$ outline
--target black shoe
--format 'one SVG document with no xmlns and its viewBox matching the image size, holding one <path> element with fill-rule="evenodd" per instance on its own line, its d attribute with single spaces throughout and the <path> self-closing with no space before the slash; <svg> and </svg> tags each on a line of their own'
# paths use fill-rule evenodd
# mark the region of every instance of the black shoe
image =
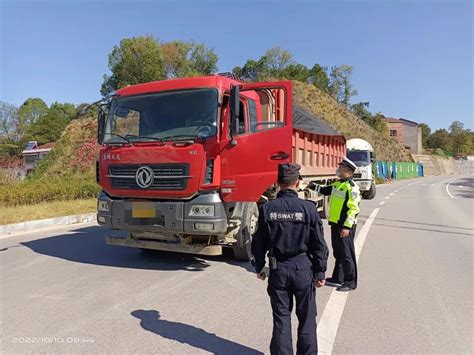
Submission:
<svg viewBox="0 0 474 355">
<path fill-rule="evenodd" d="M 326 286 L 335 287 L 340 287 L 342 284 L 343 283 L 339 282 L 333 278 L 327 278 L 325 284 Z"/>
<path fill-rule="evenodd" d="M 336 288 L 336 291 L 343 292 L 348 292 L 356 289 L 354 288 L 356 287 L 351 287 L 343 284 L 343 285 L 340 286 Z"/>
</svg>

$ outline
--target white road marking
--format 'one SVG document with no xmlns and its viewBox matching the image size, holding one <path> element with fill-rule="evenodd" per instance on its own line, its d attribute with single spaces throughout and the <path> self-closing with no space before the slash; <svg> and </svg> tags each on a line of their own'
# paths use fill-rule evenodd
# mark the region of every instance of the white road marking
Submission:
<svg viewBox="0 0 474 355">
<path fill-rule="evenodd" d="M 447 185 L 446 186 L 446 191 L 450 197 L 454 199 L 454 197 L 449 191 L 449 186 L 451 182 L 455 180 L 456 179 L 449 181 Z"/>
<path fill-rule="evenodd" d="M 394 195 L 393 191 L 391 194 L 390 192 L 390 196 L 393 196 Z"/>
<path fill-rule="evenodd" d="M 386 202 L 387 201 L 382 201 L 378 204 L 380 205 L 384 205 Z"/>
<path fill-rule="evenodd" d="M 421 195 L 406 195 L 400 194 L 402 195 L 396 195 L 399 197 L 417 198 L 426 198 L 443 199 L 447 199 L 450 197 L 443 196 L 439 196 Z"/>
<path fill-rule="evenodd" d="M 436 186 L 436 184 L 431 184 L 431 186 Z"/>
<path fill-rule="evenodd" d="M 385 199 L 389 199 L 391 197 L 388 196 L 386 197 L 385 198 Z"/>
<path fill-rule="evenodd" d="M 333 289 L 318 324 L 318 346 L 320 354 L 331 354 L 333 349 L 339 325 L 349 292 L 339 292 Z M 368 233 L 373 222 L 380 209 L 381 208 L 375 208 L 366 221 L 355 239 L 355 252 L 357 261 L 358 261 Z"/>
</svg>

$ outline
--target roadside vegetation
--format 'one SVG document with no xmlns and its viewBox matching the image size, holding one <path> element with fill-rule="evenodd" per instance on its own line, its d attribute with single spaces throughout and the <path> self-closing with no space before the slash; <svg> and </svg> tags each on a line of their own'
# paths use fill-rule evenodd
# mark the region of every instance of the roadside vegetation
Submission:
<svg viewBox="0 0 474 355">
<path fill-rule="evenodd" d="M 95 212 L 97 202 L 95 198 L 91 199 L 80 199 L 74 200 L 71 204 L 71 201 L 60 201 L 46 202 L 35 204 L 22 205 L 5 208 L 0 208 L 0 225 L 23 222 L 33 220 L 37 220 L 55 217 Z"/>
</svg>

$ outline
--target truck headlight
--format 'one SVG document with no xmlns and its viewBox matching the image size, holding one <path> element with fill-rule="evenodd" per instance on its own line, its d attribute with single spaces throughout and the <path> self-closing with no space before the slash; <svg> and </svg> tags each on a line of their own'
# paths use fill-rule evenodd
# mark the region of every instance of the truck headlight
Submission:
<svg viewBox="0 0 474 355">
<path fill-rule="evenodd" d="M 214 216 L 215 210 L 213 205 L 193 205 L 189 213 L 189 217 L 190 216 L 209 217 Z"/>
<path fill-rule="evenodd" d="M 110 212 L 109 204 L 108 201 L 106 201 L 98 200 L 98 211 L 103 212 Z"/>
</svg>

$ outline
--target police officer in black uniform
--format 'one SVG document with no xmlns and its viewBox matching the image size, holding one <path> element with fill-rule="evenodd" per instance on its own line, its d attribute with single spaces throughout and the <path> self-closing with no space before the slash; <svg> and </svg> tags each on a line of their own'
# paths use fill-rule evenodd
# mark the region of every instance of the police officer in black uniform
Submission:
<svg viewBox="0 0 474 355">
<path fill-rule="evenodd" d="M 291 330 L 291 314 L 293 306 L 293 298 L 296 298 L 296 313 L 299 323 L 298 329 L 297 354 L 317 354 L 316 317 L 315 287 L 324 287 L 328 253 L 328 249 L 324 239 L 321 219 L 316 211 L 316 205 L 312 202 L 298 198 L 297 191 L 300 183 L 299 164 L 279 164 L 278 173 L 278 181 L 280 189 L 276 199 L 263 205 L 260 209 L 257 230 L 252 239 L 252 250 L 257 277 L 264 280 L 266 276 L 265 269 L 265 257 L 268 251 L 270 262 L 270 268 L 268 284 L 268 293 L 270 297 L 273 314 L 273 332 L 270 347 L 271 354 L 293 354 Z"/>
</svg>

